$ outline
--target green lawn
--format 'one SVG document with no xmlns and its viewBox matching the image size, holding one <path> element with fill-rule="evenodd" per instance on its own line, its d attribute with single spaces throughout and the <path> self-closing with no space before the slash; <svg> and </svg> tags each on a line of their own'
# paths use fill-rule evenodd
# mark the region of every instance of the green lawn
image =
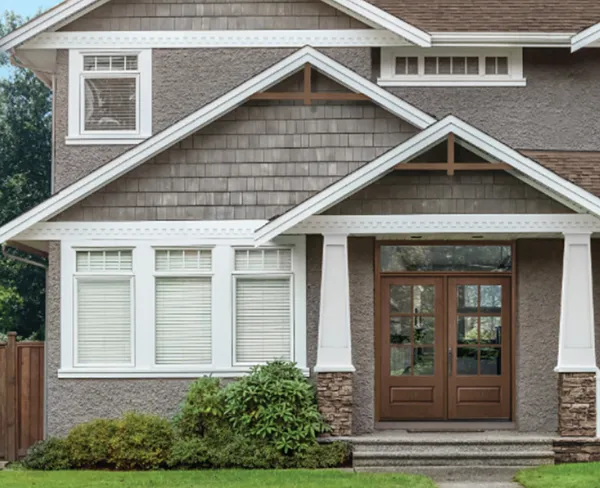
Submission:
<svg viewBox="0 0 600 488">
<path fill-rule="evenodd" d="M 426 477 L 396 474 L 375 474 L 343 472 L 335 470 L 278 470 L 263 471 L 253 470 L 222 470 L 218 471 L 179 471 L 133 472 L 71 471 L 45 472 L 23 471 L 0 471 L 0 488 L 23 488 L 27 487 L 52 488 L 156 488 L 215 488 L 219 487 L 234 488 L 384 488 L 392 487 L 413 488 L 435 488 L 435 484 Z"/>
<path fill-rule="evenodd" d="M 582 463 L 580 464 L 567 464 L 552 466 L 543 466 L 538 468 L 522 471 L 517 475 L 516 480 L 526 488 L 600 488 L 600 463 Z"/>
</svg>

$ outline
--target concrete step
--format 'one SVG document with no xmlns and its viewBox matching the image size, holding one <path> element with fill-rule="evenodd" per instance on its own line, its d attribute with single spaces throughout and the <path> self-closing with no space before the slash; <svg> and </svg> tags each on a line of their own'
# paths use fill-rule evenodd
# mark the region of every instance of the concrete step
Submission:
<svg viewBox="0 0 600 488">
<path fill-rule="evenodd" d="M 467 465 L 465 466 L 408 466 L 396 467 L 392 466 L 384 467 L 359 467 L 355 468 L 355 472 L 400 472 L 408 474 L 419 474 L 427 476 L 433 479 L 436 483 L 449 482 L 480 482 L 482 487 L 488 486 L 487 483 L 505 482 L 509 482 L 514 479 L 515 474 L 523 469 L 531 468 L 531 466 L 516 465 L 512 466 L 479 466 Z"/>
<path fill-rule="evenodd" d="M 458 453 L 454 452 L 388 452 L 353 452 L 353 464 L 354 468 L 366 467 L 434 466 L 535 466 L 545 464 L 554 464 L 554 451 L 540 451 L 518 452 L 501 451 L 491 452 L 464 452 Z"/>
<path fill-rule="evenodd" d="M 492 442 L 466 442 L 446 440 L 438 442 L 410 442 L 396 441 L 364 442 L 353 442 L 353 453 L 386 452 L 390 453 L 401 452 L 408 452 L 417 454 L 424 453 L 452 453 L 456 454 L 469 453 L 482 453 L 515 452 L 526 453 L 544 451 L 552 451 L 552 442 L 546 439 L 541 441 L 531 442 L 498 441 Z"/>
</svg>

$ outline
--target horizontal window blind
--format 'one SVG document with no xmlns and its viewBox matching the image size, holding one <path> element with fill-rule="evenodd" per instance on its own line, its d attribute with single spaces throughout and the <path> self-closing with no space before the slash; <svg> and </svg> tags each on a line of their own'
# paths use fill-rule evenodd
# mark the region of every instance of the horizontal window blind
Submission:
<svg viewBox="0 0 600 488">
<path fill-rule="evenodd" d="M 109 71 L 113 72 L 126 71 L 138 71 L 138 55 L 132 55 L 125 56 L 121 55 L 87 55 L 83 57 L 84 71 Z"/>
<path fill-rule="evenodd" d="M 212 359 L 212 343 L 211 339 L 212 317 L 211 310 L 212 304 L 211 279 L 207 277 L 158 277 L 156 281 L 156 364 L 210 364 Z"/>
<path fill-rule="evenodd" d="M 135 131 L 137 127 L 137 90 L 138 81 L 137 77 L 84 78 L 84 131 Z"/>
<path fill-rule="evenodd" d="M 291 337 L 292 331 L 291 308 L 291 278 L 251 278 L 237 277 L 235 291 L 236 295 L 235 312 L 236 326 L 236 362 L 241 363 L 261 363 L 278 359 L 291 360 Z"/>
<path fill-rule="evenodd" d="M 119 271 L 132 271 L 132 251 L 128 250 L 116 250 L 114 251 L 77 251 L 76 256 L 76 268 L 77 272 L 96 272 Z"/>
<path fill-rule="evenodd" d="M 102 278 L 77 279 L 77 359 L 79 364 L 127 364 L 132 362 L 131 348 L 132 318 L 131 288 L 132 284 L 131 279 Z"/>
<path fill-rule="evenodd" d="M 183 250 L 157 250 L 155 263 L 156 271 L 162 272 L 179 271 L 208 272 L 212 272 L 212 252 L 208 249 L 187 249 Z"/>
<path fill-rule="evenodd" d="M 292 270 L 292 249 L 249 249 L 247 250 L 236 250 L 235 255 L 235 271 L 278 271 L 287 272 Z"/>
</svg>

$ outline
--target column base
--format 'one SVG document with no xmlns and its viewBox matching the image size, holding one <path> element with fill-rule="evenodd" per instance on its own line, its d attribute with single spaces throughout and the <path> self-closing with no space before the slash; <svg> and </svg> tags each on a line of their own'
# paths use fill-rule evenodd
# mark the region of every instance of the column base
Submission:
<svg viewBox="0 0 600 488">
<path fill-rule="evenodd" d="M 330 435 L 335 436 L 350 436 L 352 432 L 353 381 L 353 374 L 348 372 L 316 373 L 317 399 L 319 409 L 325 420 L 331 427 Z"/>
<path fill-rule="evenodd" d="M 559 373 L 559 435 L 562 437 L 596 437 L 596 373 Z"/>
<path fill-rule="evenodd" d="M 571 463 L 594 462 L 600 461 L 600 439 L 596 438 L 590 438 L 582 437 L 574 438 L 567 438 L 555 439 L 553 443 L 553 448 L 555 455 L 555 464 Z"/>
</svg>

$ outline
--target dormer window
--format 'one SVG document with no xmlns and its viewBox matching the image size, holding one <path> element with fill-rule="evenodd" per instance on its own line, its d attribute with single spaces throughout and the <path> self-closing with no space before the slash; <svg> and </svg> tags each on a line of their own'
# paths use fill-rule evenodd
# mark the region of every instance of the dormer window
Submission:
<svg viewBox="0 0 600 488">
<path fill-rule="evenodd" d="M 70 59 L 69 112 L 69 134 L 66 143 L 77 144 L 137 144 L 151 135 L 152 102 L 151 97 L 151 50 L 132 52 L 106 53 L 71 51 Z"/>
<path fill-rule="evenodd" d="M 423 48 L 400 47 L 396 48 L 383 48 L 381 58 L 381 76 L 378 81 L 381 86 L 524 86 L 526 81 L 523 77 L 522 52 L 520 48 L 493 49 L 479 48 Z"/>
</svg>

